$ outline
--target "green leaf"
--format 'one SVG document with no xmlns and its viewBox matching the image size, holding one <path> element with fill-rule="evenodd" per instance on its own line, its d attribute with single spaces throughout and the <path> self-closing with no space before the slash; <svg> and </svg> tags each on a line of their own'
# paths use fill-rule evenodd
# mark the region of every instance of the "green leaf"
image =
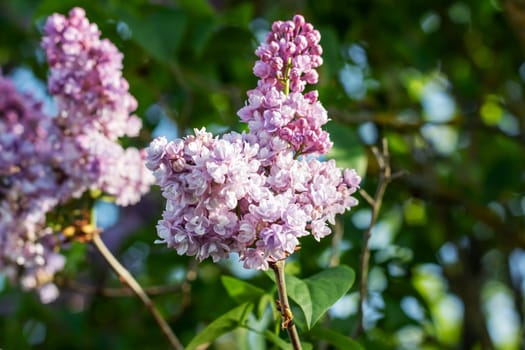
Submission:
<svg viewBox="0 0 525 350">
<path fill-rule="evenodd" d="M 278 311 L 274 302 L 273 292 L 272 290 L 271 294 L 267 293 L 262 296 L 259 301 L 257 309 L 257 317 L 262 318 L 268 306 L 271 308 L 272 315 L 273 315 L 278 318 Z"/>
<path fill-rule="evenodd" d="M 286 275 L 286 286 L 288 295 L 302 310 L 306 320 L 306 328 L 311 329 L 326 311 L 331 306 L 349 290 L 353 284 L 355 279 L 355 274 L 353 270 L 347 266 L 342 265 L 329 268 L 318 273 L 303 280 L 291 275 Z M 275 281 L 273 274 L 268 274 L 271 279 Z"/>
<path fill-rule="evenodd" d="M 246 2 L 232 7 L 226 10 L 221 17 L 222 21 L 225 23 L 229 23 L 236 26 L 244 27 L 248 27 L 250 23 L 254 17 L 254 4 L 252 3 Z"/>
<path fill-rule="evenodd" d="M 79 242 L 73 241 L 68 249 L 63 252 L 66 257 L 66 263 L 64 268 L 62 271 L 67 275 L 73 275 L 77 274 L 84 263 L 85 265 L 86 257 L 86 253 L 87 245 Z"/>
<path fill-rule="evenodd" d="M 311 328 L 327 310 L 331 306 L 344 295 L 346 294 L 353 284 L 355 279 L 355 274 L 353 270 L 347 266 L 342 265 L 327 269 L 306 279 L 305 281 L 308 287 L 313 302 L 312 307 L 312 316 L 308 323 L 308 327 Z"/>
<path fill-rule="evenodd" d="M 251 301 L 255 302 L 255 301 L 259 299 L 265 294 L 264 290 L 251 284 L 233 277 L 229 276 L 222 276 L 221 281 L 227 292 L 230 297 L 237 302 L 240 303 Z"/>
<path fill-rule="evenodd" d="M 196 349 L 200 345 L 212 342 L 214 340 L 220 336 L 233 330 L 246 321 L 246 319 L 252 310 L 254 305 L 251 303 L 245 303 L 222 315 L 211 323 L 191 340 L 191 342 L 186 346 L 186 350 L 191 350 Z"/>
<path fill-rule="evenodd" d="M 203 16 L 210 17 L 214 15 L 214 10 L 211 4 L 206 0 L 177 0 L 177 4 L 192 14 L 198 16 Z"/>
<path fill-rule="evenodd" d="M 334 144 L 332 148 L 328 153 L 328 157 L 336 160 L 338 166 L 344 168 L 353 168 L 362 178 L 365 175 L 367 167 L 367 156 L 364 147 L 360 141 L 358 136 L 354 130 L 340 123 L 333 121 L 326 124 L 325 129 L 330 133 L 330 137 Z"/>
<path fill-rule="evenodd" d="M 299 305 L 304 314 L 306 321 L 306 325 L 309 329 L 313 316 L 313 299 L 307 283 L 304 281 L 292 275 L 286 275 L 286 282 L 287 294 L 293 301 Z"/>
<path fill-rule="evenodd" d="M 188 20 L 184 12 L 174 10 L 162 9 L 162 11 L 154 12 L 145 16 L 138 13 L 133 13 L 117 9 L 116 14 L 128 25 L 131 30 L 132 34 L 131 38 L 136 42 L 152 57 L 161 62 L 168 62 L 174 59 L 176 51 L 180 45 L 185 34 Z"/>
<path fill-rule="evenodd" d="M 318 339 L 323 340 L 334 346 L 338 349 L 345 350 L 364 350 L 364 347 L 354 340 L 340 333 L 330 329 L 320 327 L 316 327 L 312 329 L 311 334 Z"/>
<path fill-rule="evenodd" d="M 323 69 L 327 72 L 329 76 L 333 77 L 337 77 L 338 72 L 343 66 L 343 62 L 341 54 L 341 44 L 340 44 L 337 32 L 335 31 L 333 27 L 322 27 L 318 29 L 321 33 L 321 44 L 323 48 Z"/>
<path fill-rule="evenodd" d="M 293 348 L 292 344 L 282 339 L 276 334 L 268 330 L 266 330 L 265 332 L 264 330 L 264 335 L 268 341 L 269 341 L 278 347 L 283 350 L 293 350 Z M 313 348 L 312 344 L 305 342 L 301 341 L 302 349 L 305 350 L 309 350 L 313 349 Z"/>
<path fill-rule="evenodd" d="M 279 337 L 279 336 L 272 332 L 268 330 L 264 331 L 264 335 L 268 341 L 269 341 L 283 350 L 293 350 L 293 349 L 292 345 Z"/>
<path fill-rule="evenodd" d="M 195 52 L 198 57 L 202 57 L 203 53 L 210 41 L 214 34 L 219 30 L 221 26 L 215 18 L 210 19 L 208 18 L 197 18 L 192 21 L 191 32 L 191 38 L 190 42 Z"/>
</svg>

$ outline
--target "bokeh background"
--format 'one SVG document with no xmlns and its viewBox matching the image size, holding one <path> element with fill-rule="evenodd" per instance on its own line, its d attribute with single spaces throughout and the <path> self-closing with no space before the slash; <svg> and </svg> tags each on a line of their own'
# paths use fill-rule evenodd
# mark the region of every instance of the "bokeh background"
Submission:
<svg viewBox="0 0 525 350">
<path fill-rule="evenodd" d="M 46 68 L 39 42 L 44 19 L 53 12 L 67 13 L 74 5 L 86 8 L 88 18 L 124 53 L 124 73 L 139 104 L 138 113 L 145 125 L 140 138 L 124 142 L 145 147 L 154 136 L 181 137 L 193 128 L 205 126 L 214 133 L 242 129 L 235 112 L 244 104 L 246 91 L 256 85 L 251 70 L 256 57 L 253 52 L 275 19 L 285 20 L 300 12 L 321 31 L 324 60 L 317 89 L 332 121 L 327 126 L 336 145 L 331 155 L 340 166 L 355 167 L 364 178 L 363 189 L 373 195 L 379 180 L 379 166 L 370 148 L 387 138 L 392 170 L 401 175 L 389 184 L 370 243 L 369 298 L 364 308 L 365 332 L 356 339 L 367 349 L 523 349 L 525 325 L 525 3 L 521 0 L 418 0 L 283 0 L 279 1 L 131 0 L 0 0 L 0 68 L 22 88 L 45 97 Z M 90 245 L 73 244 L 67 252 L 68 265 L 57 281 L 63 293 L 57 302 L 43 306 L 36 296 L 9 284 L 0 272 L 0 349 L 164 349 L 168 345 L 143 305 L 126 291 Z M 220 276 L 232 275 L 269 290 L 274 287 L 266 275 L 244 270 L 235 261 L 198 263 L 156 244 L 155 222 L 160 216 L 163 204 L 157 189 L 136 206 L 120 210 L 108 202 L 97 202 L 98 225 L 106 229 L 103 238 L 128 269 L 147 288 L 177 334 L 186 344 L 201 328 L 237 304 L 225 292 Z M 288 272 L 305 277 L 332 265 L 345 264 L 356 270 L 358 276 L 363 235 L 370 223 L 371 207 L 358 194 L 361 204 L 341 218 L 335 234 L 318 243 L 309 236 L 302 241 L 302 249 L 288 262 Z M 322 322 L 325 326 L 349 336 L 356 327 L 359 296 L 357 284 L 329 310 Z M 218 349 L 266 349 L 265 340 L 244 330 L 224 335 L 212 347 Z M 274 321 L 263 318 L 252 321 L 269 324 Z"/>
</svg>

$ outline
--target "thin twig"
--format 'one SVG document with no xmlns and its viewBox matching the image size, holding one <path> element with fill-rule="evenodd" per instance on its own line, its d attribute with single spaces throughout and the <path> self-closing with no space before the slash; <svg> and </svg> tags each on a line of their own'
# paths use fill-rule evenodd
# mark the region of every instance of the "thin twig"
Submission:
<svg viewBox="0 0 525 350">
<path fill-rule="evenodd" d="M 62 281 L 62 286 L 76 292 L 87 294 L 97 294 L 106 297 L 114 298 L 135 296 L 135 293 L 128 287 L 117 288 L 107 287 L 99 287 L 92 285 L 70 280 Z M 151 296 L 154 295 L 162 295 L 175 293 L 182 291 L 182 284 L 178 284 L 176 285 L 160 285 L 145 287 L 143 288 L 146 294 Z"/>
<path fill-rule="evenodd" d="M 168 339 L 173 349 L 179 350 L 183 350 L 184 348 L 156 307 L 153 302 L 134 278 L 125 267 L 121 265 L 119 261 L 115 257 L 109 250 L 97 232 L 93 237 L 92 241 L 101 254 L 102 255 L 119 278 L 120 281 L 130 287 L 132 291 L 136 294 L 150 312 L 165 335 Z"/>
<path fill-rule="evenodd" d="M 302 348 L 297 330 L 294 323 L 293 319 L 293 315 L 290 307 L 286 290 L 284 269 L 285 259 L 270 263 L 270 267 L 271 267 L 275 274 L 279 300 L 278 307 L 280 309 L 282 317 L 282 323 L 281 325 L 282 329 L 286 329 L 288 333 L 290 339 L 294 350 L 302 350 Z"/>
<path fill-rule="evenodd" d="M 369 241 L 371 237 L 373 228 L 376 224 L 384 195 L 388 184 L 392 179 L 389 157 L 388 144 L 385 138 L 382 141 L 382 151 L 378 150 L 376 147 L 372 148 L 374 154 L 380 168 L 380 178 L 373 200 L 364 190 L 361 194 L 366 193 L 365 200 L 371 204 L 372 208 L 372 214 L 370 223 L 363 237 L 363 248 L 360 265 L 360 285 L 359 289 L 360 297 L 358 308 L 358 319 L 357 326 L 353 332 L 353 336 L 356 337 L 364 331 L 364 312 L 363 307 L 367 297 L 367 288 L 369 264 L 370 256 Z"/>
<path fill-rule="evenodd" d="M 360 188 L 359 191 L 360 195 L 366 200 L 368 204 L 372 207 L 374 206 L 374 200 L 364 189 Z"/>
<path fill-rule="evenodd" d="M 327 111 L 333 120 L 349 125 L 359 125 L 366 122 L 371 122 L 380 127 L 402 133 L 419 132 L 424 125 L 436 125 L 436 122 L 429 122 L 420 117 L 417 122 L 405 121 L 398 117 L 399 112 L 371 112 L 355 110 L 350 111 L 333 108 Z M 453 119 L 445 123 L 439 123 L 439 125 L 445 125 L 460 128 L 467 128 L 472 131 L 477 131 L 503 137 L 521 145 L 525 144 L 525 136 L 523 133 L 515 134 L 507 134 L 496 126 L 489 126 L 484 123 L 480 117 L 456 115 Z"/>
</svg>

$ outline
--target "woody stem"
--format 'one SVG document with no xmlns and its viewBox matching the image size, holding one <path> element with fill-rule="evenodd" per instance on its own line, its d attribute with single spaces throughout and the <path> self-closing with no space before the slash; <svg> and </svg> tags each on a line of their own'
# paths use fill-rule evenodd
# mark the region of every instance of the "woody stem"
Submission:
<svg viewBox="0 0 525 350">
<path fill-rule="evenodd" d="M 270 267 L 271 267 L 275 274 L 275 278 L 277 286 L 281 314 L 282 316 L 282 321 L 281 328 L 287 330 L 290 339 L 294 350 L 302 350 L 302 348 L 297 330 L 294 323 L 292 314 L 288 299 L 286 290 L 284 268 L 285 264 L 285 260 L 281 260 L 274 262 L 270 263 Z"/>
</svg>

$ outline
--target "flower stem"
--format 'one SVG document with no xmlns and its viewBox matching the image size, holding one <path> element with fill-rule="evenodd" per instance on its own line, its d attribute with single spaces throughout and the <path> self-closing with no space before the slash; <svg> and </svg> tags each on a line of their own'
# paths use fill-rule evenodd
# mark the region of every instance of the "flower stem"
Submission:
<svg viewBox="0 0 525 350">
<path fill-rule="evenodd" d="M 184 348 L 180 342 L 147 294 L 125 267 L 121 264 L 109 250 L 98 233 L 94 233 L 92 241 L 95 246 L 119 278 L 122 283 L 127 284 L 143 303 L 152 315 L 171 345 L 174 350 L 183 350 Z"/>
<path fill-rule="evenodd" d="M 282 317 L 282 321 L 281 328 L 287 330 L 290 339 L 294 350 L 302 350 L 302 348 L 297 330 L 293 321 L 293 315 L 289 303 L 286 290 L 284 269 L 285 263 L 285 259 L 270 263 L 270 266 L 274 272 L 278 291 L 278 295 L 279 299 L 278 308 L 280 309 Z"/>
<path fill-rule="evenodd" d="M 291 57 L 289 57 L 286 64 L 285 76 L 284 77 L 285 82 L 284 93 L 287 97 L 288 96 L 290 91 L 290 73 L 292 66 L 292 61 Z"/>
</svg>

